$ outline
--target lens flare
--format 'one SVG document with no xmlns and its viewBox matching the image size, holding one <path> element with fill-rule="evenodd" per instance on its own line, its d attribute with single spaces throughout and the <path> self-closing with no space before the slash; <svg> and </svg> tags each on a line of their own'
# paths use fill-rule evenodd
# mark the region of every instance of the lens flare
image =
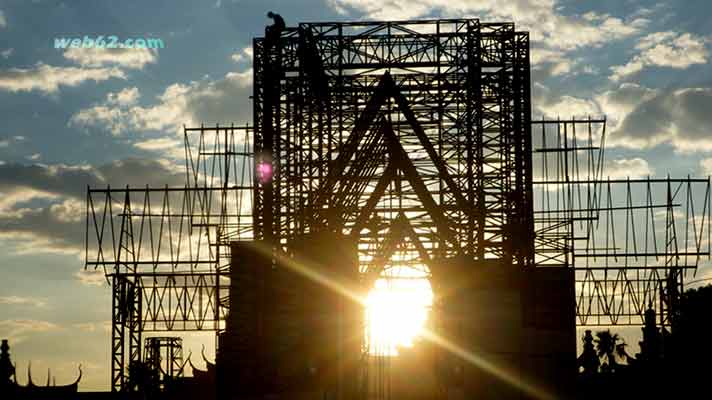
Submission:
<svg viewBox="0 0 712 400">
<path fill-rule="evenodd" d="M 411 347 L 415 338 L 420 335 L 428 317 L 429 310 L 432 304 L 432 291 L 427 278 L 412 278 L 404 276 L 392 278 L 382 278 L 377 280 L 374 287 L 369 293 L 365 300 L 368 346 L 369 353 L 381 355 L 398 355 L 398 347 Z"/>
<path fill-rule="evenodd" d="M 419 332 L 421 337 L 425 340 L 452 354 L 479 369 L 499 379 L 503 382 L 522 391 L 531 397 L 543 400 L 556 399 L 550 393 L 534 384 L 526 381 L 504 367 L 482 357 L 426 328 L 422 327 Z M 278 254 L 277 256 L 282 265 L 338 293 L 351 300 L 359 303 L 368 309 L 368 296 L 364 297 L 350 289 L 317 272 L 309 266 Z M 270 249 L 258 246 L 257 249 L 267 255 L 271 255 Z"/>
<path fill-rule="evenodd" d="M 261 183 L 265 183 L 271 180 L 273 175 L 272 164 L 265 162 L 258 163 L 256 168 L 257 170 L 257 176 Z"/>
</svg>

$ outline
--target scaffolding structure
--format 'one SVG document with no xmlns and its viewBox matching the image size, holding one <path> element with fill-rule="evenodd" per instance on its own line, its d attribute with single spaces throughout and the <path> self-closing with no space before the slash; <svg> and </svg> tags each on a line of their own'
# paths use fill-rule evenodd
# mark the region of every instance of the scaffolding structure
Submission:
<svg viewBox="0 0 712 400">
<path fill-rule="evenodd" d="M 364 270 L 379 268 L 369 264 L 388 234 L 384 231 L 403 214 L 430 256 L 444 256 L 464 252 L 478 258 L 508 257 L 521 266 L 533 264 L 533 247 L 507 246 L 517 228 L 522 236 L 532 236 L 530 157 L 529 51 L 528 34 L 515 31 L 514 24 L 488 24 L 473 20 L 441 20 L 392 23 L 312 23 L 283 31 L 278 41 L 257 38 L 253 43 L 255 72 L 254 95 L 255 150 L 258 165 L 268 164 L 275 175 L 266 182 L 257 181 L 255 201 L 256 235 L 278 243 L 326 224 L 332 230 L 359 236 Z M 362 232 L 374 220 L 378 221 L 369 235 Z"/>
<path fill-rule="evenodd" d="M 182 339 L 178 337 L 153 336 L 145 339 L 144 347 L 145 351 L 143 356 L 144 364 L 154 375 L 157 379 L 158 389 L 163 389 L 169 386 L 174 378 L 182 377 L 185 364 L 183 363 Z"/>
<path fill-rule="evenodd" d="M 88 188 L 86 267 L 103 267 L 113 289 L 112 340 L 112 390 L 126 390 L 125 369 L 132 360 L 140 360 L 142 333 L 166 331 L 223 331 L 229 310 L 231 243 L 247 239 L 266 242 L 276 258 L 289 252 L 290 242 L 306 234 L 327 231 L 349 236 L 358 242 L 359 268 L 366 286 L 397 268 L 409 268 L 426 280 L 437 261 L 458 256 L 481 262 L 494 260 L 522 269 L 562 267 L 575 269 L 577 325 L 642 325 L 644 310 L 653 307 L 664 325 L 673 327 L 684 280 L 710 252 L 710 180 L 611 177 L 605 154 L 605 119 L 531 120 L 529 36 L 509 23 L 484 23 L 474 18 L 391 22 L 303 23 L 293 28 L 270 27 L 264 38 L 254 39 L 253 125 L 185 128 L 186 186 L 178 188 Z"/>
<path fill-rule="evenodd" d="M 131 363 L 141 360 L 142 334 L 160 332 L 216 332 L 223 328 L 228 309 L 229 273 L 229 242 L 242 237 L 251 237 L 252 223 L 250 209 L 252 202 L 251 168 L 252 150 L 249 127 L 216 127 L 185 128 L 186 182 L 185 187 L 141 188 L 89 188 L 87 194 L 86 243 L 86 267 L 103 268 L 112 290 L 112 391 L 128 390 L 127 368 Z"/>
<path fill-rule="evenodd" d="M 581 326 L 644 325 L 644 311 L 651 307 L 657 311 L 660 326 L 673 328 L 685 277 L 693 276 L 700 261 L 710 256 L 710 178 L 673 178 L 629 177 L 626 165 L 605 159 L 605 119 L 542 120 L 533 122 L 535 146 L 533 153 L 535 200 L 535 249 L 537 267 L 556 266 L 570 266 L 576 270 L 577 324 Z"/>
</svg>

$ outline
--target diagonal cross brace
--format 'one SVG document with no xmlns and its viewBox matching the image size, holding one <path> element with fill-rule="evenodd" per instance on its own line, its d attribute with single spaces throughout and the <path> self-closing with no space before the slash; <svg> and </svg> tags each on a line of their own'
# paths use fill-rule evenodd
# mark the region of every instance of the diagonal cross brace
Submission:
<svg viewBox="0 0 712 400">
<path fill-rule="evenodd" d="M 390 156 L 390 160 L 383 174 L 376 187 L 369 197 L 366 204 L 358 216 L 351 232 L 354 236 L 360 233 L 377 204 L 379 199 L 383 196 L 387 187 L 395 178 L 398 170 L 402 171 L 404 176 L 412 186 L 421 202 L 437 225 L 439 234 L 445 239 L 457 247 L 459 244 L 453 231 L 451 230 L 447 219 L 431 196 L 428 190 L 394 132 L 390 122 L 384 122 L 378 132 L 385 139 Z"/>
<path fill-rule="evenodd" d="M 384 103 L 386 98 L 386 81 L 382 78 L 375 90 L 374 94 L 369 100 L 364 111 L 359 116 L 351 133 L 339 152 L 338 156 L 333 163 L 326 178 L 324 185 L 320 187 L 317 193 L 317 197 L 313 205 L 317 216 L 319 217 L 321 209 L 326 203 L 327 199 L 332 195 L 333 189 L 337 182 L 342 177 L 350 159 L 353 157 L 364 134 L 372 125 L 377 115 L 377 113 Z"/>
<path fill-rule="evenodd" d="M 400 110 L 415 133 L 423 147 L 438 171 L 439 175 L 443 180 L 455 198 L 458 208 L 471 216 L 475 208 L 470 206 L 468 202 L 451 176 L 444 161 L 438 155 L 436 151 L 423 129 L 409 105 L 406 98 L 398 89 L 390 74 L 386 73 L 382 78 L 389 93 L 395 100 Z"/>
<path fill-rule="evenodd" d="M 366 282 L 375 281 L 380 275 L 389 259 L 393 256 L 398 244 L 402 242 L 408 236 L 416 248 L 423 262 L 430 267 L 430 257 L 426 250 L 420 241 L 412 225 L 408 221 L 408 219 L 402 211 L 391 224 L 388 234 L 381 246 L 371 268 L 367 271 Z"/>
<path fill-rule="evenodd" d="M 396 162 L 397 167 L 403 172 L 404 176 L 409 182 L 431 217 L 437 225 L 439 235 L 449 242 L 459 248 L 459 243 L 454 233 L 450 227 L 449 222 L 435 201 L 434 201 L 413 164 L 400 143 L 390 123 L 384 124 L 381 131 L 386 139 L 393 162 Z"/>
<path fill-rule="evenodd" d="M 325 182 L 319 189 L 314 203 L 314 207 L 317 219 L 321 218 L 320 212 L 333 192 L 334 186 L 343 175 L 347 167 L 349 160 L 353 157 L 364 134 L 373 124 L 377 117 L 379 111 L 389 97 L 393 98 L 413 130 L 450 191 L 454 196 L 459 209 L 463 210 L 472 218 L 475 211 L 470 205 L 449 173 L 445 164 L 438 154 L 417 120 L 405 97 L 398 89 L 390 73 L 386 72 L 381 78 L 364 111 L 360 114 L 352 132 L 343 146 L 329 171 Z"/>
</svg>

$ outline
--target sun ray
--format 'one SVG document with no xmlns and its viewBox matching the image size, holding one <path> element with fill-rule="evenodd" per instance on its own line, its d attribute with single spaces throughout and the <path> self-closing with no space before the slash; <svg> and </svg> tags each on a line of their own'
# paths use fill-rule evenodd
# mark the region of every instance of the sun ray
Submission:
<svg viewBox="0 0 712 400">
<path fill-rule="evenodd" d="M 425 325 L 432 303 L 432 290 L 428 280 L 423 270 L 409 267 L 394 267 L 386 270 L 381 278 L 376 281 L 374 286 L 366 297 L 365 303 L 367 327 L 368 349 L 371 354 L 388 355 L 398 355 L 398 347 L 410 347 Z"/>
</svg>

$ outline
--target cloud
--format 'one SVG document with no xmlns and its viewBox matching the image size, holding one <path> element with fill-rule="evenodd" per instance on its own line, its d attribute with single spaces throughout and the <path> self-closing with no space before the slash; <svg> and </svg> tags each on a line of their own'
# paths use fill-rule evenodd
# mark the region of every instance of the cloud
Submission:
<svg viewBox="0 0 712 400">
<path fill-rule="evenodd" d="M 671 145 L 677 152 L 712 151 L 712 115 L 709 111 L 712 107 L 712 88 L 702 87 L 671 89 L 654 89 L 631 83 L 623 83 L 616 88 L 592 95 L 591 98 L 581 98 L 555 93 L 548 87 L 535 81 L 532 86 L 532 97 L 533 115 L 536 119 L 540 115 L 563 118 L 605 115 L 607 120 L 607 145 L 611 147 L 621 147 L 635 149 L 646 149 L 665 144 Z"/>
<path fill-rule="evenodd" d="M 44 165 L 24 165 L 11 163 L 0 167 L 0 191 L 6 196 L 20 190 L 26 190 L 53 195 L 69 196 L 82 199 L 87 185 L 96 186 L 105 185 L 106 183 L 99 169 L 90 166 L 57 164 L 48 166 Z"/>
<path fill-rule="evenodd" d="M 73 48 L 66 50 L 63 54 L 65 58 L 80 66 L 52 66 L 40 62 L 30 68 L 13 68 L 5 70 L 0 70 L 0 89 L 11 92 L 36 91 L 55 95 L 61 86 L 70 87 L 77 86 L 87 81 L 101 82 L 112 78 L 127 79 L 125 69 L 143 69 L 145 65 L 157 62 L 157 51 L 150 49 L 93 49 Z M 12 48 L 1 53 L 5 59 L 12 54 Z"/>
<path fill-rule="evenodd" d="M 133 143 L 134 147 L 146 151 L 158 153 L 173 159 L 181 159 L 185 157 L 184 142 L 174 137 L 160 137 L 156 138 L 143 140 Z"/>
<path fill-rule="evenodd" d="M 53 94 L 57 92 L 61 86 L 73 87 L 81 84 L 86 81 L 101 82 L 112 78 L 127 79 L 125 74 L 121 69 L 114 67 L 106 68 L 59 67 L 47 65 L 43 63 L 38 63 L 34 67 L 28 68 L 13 68 L 6 70 L 0 70 L 0 89 L 11 92 L 38 91 L 49 94 Z"/>
<path fill-rule="evenodd" d="M 554 49 L 570 50 L 591 46 L 600 46 L 611 41 L 628 37 L 638 33 L 649 23 L 648 19 L 640 17 L 622 19 L 605 14 L 587 13 L 580 17 L 559 14 L 560 7 L 556 0 L 516 0 L 505 2 L 494 0 L 473 1 L 467 0 L 328 0 L 331 7 L 341 14 L 357 15 L 379 20 L 400 20 L 431 16 L 437 13 L 444 17 L 479 17 L 487 21 L 516 21 L 518 29 L 531 31 L 533 41 Z"/>
<path fill-rule="evenodd" d="M 0 201 L 0 215 L 7 217 L 19 217 L 25 212 L 30 209 L 23 207 L 18 206 L 23 205 L 33 200 L 41 199 L 46 200 L 58 199 L 57 195 L 39 190 L 24 188 L 19 188 L 9 191 L 0 191 L 1 196 Z M 7 165 L 6 163 L 1 166 Z"/>
<path fill-rule="evenodd" d="M 84 228 L 83 224 L 78 221 L 68 221 L 57 214 L 58 209 L 49 207 L 26 208 L 14 213 L 0 215 L 0 238 L 7 244 L 11 246 L 15 254 L 30 254 L 49 253 L 71 255 L 78 255 L 82 253 Z M 72 212 L 79 213 L 84 213 L 84 205 Z"/>
<path fill-rule="evenodd" d="M 110 66 L 128 69 L 142 69 L 148 64 L 156 63 L 157 59 L 157 51 L 154 49 L 124 49 L 78 48 L 71 48 L 66 50 L 63 54 L 65 58 L 84 67 L 105 67 Z"/>
<path fill-rule="evenodd" d="M 63 223 L 76 223 L 81 221 L 84 216 L 84 203 L 74 198 L 69 198 L 59 203 L 50 205 L 49 210 L 52 215 L 59 221 Z"/>
<path fill-rule="evenodd" d="M 51 322 L 38 320 L 26 319 L 16 319 L 14 320 L 0 320 L 0 336 L 9 339 L 15 344 L 21 343 L 30 335 L 34 333 L 38 333 L 52 331 L 62 329 L 56 324 Z"/>
<path fill-rule="evenodd" d="M 164 92 L 156 97 L 157 101 L 150 105 L 144 106 L 107 101 L 79 111 L 70 118 L 69 125 L 91 129 L 107 130 L 116 136 L 131 130 L 145 132 L 159 132 L 183 135 L 183 125 L 195 126 L 205 122 L 222 124 L 241 123 L 251 118 L 251 106 L 249 100 L 252 82 L 252 68 L 244 71 L 227 73 L 223 79 L 194 81 L 186 84 L 176 83 L 167 87 Z"/>
<path fill-rule="evenodd" d="M 170 167 L 168 163 L 157 160 L 127 159 L 99 166 L 38 165 L 0 164 L 0 238 L 6 243 L 11 245 L 15 253 L 24 254 L 41 252 L 78 255 L 84 252 L 84 220 L 86 191 L 87 186 L 98 188 L 106 187 L 109 183 L 112 187 L 139 186 L 183 186 L 185 182 L 184 174 Z"/>
<path fill-rule="evenodd" d="M 594 97 L 601 107 L 605 111 L 609 122 L 615 127 L 641 103 L 652 99 L 658 95 L 658 91 L 632 83 L 622 83 L 619 87 L 602 93 Z"/>
<path fill-rule="evenodd" d="M 668 31 L 652 33 L 644 37 L 636 47 L 639 52 L 627 64 L 610 67 L 613 73 L 609 79 L 618 81 L 635 74 L 650 66 L 668 67 L 675 69 L 685 69 L 695 64 L 703 64 L 707 62 L 709 53 L 706 47 L 707 40 L 688 33 L 678 33 Z"/>
<path fill-rule="evenodd" d="M 641 158 L 634 158 L 630 159 L 624 159 L 606 160 L 603 167 L 602 175 L 607 178 L 614 179 L 627 179 L 625 178 L 638 179 L 654 175 L 654 171 L 650 166 L 647 161 Z"/>
<path fill-rule="evenodd" d="M 568 118 L 606 115 L 607 125 L 607 135 L 606 144 L 611 147 L 621 147 L 639 150 L 652 148 L 664 144 L 670 145 L 678 152 L 712 151 L 712 115 L 709 111 L 712 107 L 712 87 L 698 87 L 671 89 L 655 89 L 629 82 L 623 83 L 615 88 L 595 94 L 589 98 L 577 97 L 555 93 L 548 87 L 535 81 L 532 85 L 532 106 L 534 119 L 540 116 Z"/>
<path fill-rule="evenodd" d="M 33 297 L 11 296 L 0 296 L 0 304 L 11 305 L 27 305 L 35 307 L 44 307 L 47 305 L 46 300 Z"/>
<path fill-rule="evenodd" d="M 0 10 L 0 28 L 4 28 L 7 27 L 7 21 L 4 13 L 3 10 Z"/>
<path fill-rule="evenodd" d="M 553 117 L 569 118 L 580 117 L 597 116 L 601 114 L 600 109 L 594 101 L 566 95 L 555 100 L 542 103 L 538 105 L 538 109 L 541 110 L 544 116 Z"/>
<path fill-rule="evenodd" d="M 712 107 L 712 88 L 699 87 L 668 90 L 646 88 L 636 84 L 628 83 L 596 97 L 605 114 L 610 115 L 609 145 L 640 149 L 653 147 L 665 143 L 672 145 L 678 151 L 688 152 L 695 151 L 712 151 L 712 115 L 709 111 Z"/>
<path fill-rule="evenodd" d="M 87 165 L 67 165 L 63 164 L 47 165 L 38 164 L 34 165 L 7 164 L 0 167 L 0 191 L 6 195 L 20 189 L 27 189 L 49 194 L 75 198 L 84 201 L 87 186 L 98 187 L 104 187 L 108 184 L 117 187 L 129 185 L 138 185 L 143 186 L 147 184 L 154 186 L 176 185 L 182 186 L 184 182 L 184 174 L 166 168 L 165 164 L 158 160 L 130 158 L 116 161 L 96 167 Z"/>
<path fill-rule="evenodd" d="M 562 96 L 552 93 L 548 87 L 540 83 L 536 82 L 532 84 L 532 95 L 533 117 L 537 118 L 538 116 L 567 118 L 578 117 L 599 116 L 602 112 L 598 103 L 591 99 L 578 98 L 573 96 L 565 95 Z"/>
<path fill-rule="evenodd" d="M 232 55 L 231 54 L 231 59 L 235 62 L 251 61 L 253 58 L 253 51 L 251 46 L 249 46 L 244 48 L 238 52 Z"/>
<path fill-rule="evenodd" d="M 555 50 L 540 48 L 535 48 L 531 50 L 531 64 L 535 75 L 540 74 L 545 77 L 566 75 L 572 72 L 572 70 L 576 62 L 573 60 L 564 56 L 564 52 Z M 543 79 L 535 79 L 534 80 L 540 81 Z"/>
<path fill-rule="evenodd" d="M 116 93 L 108 93 L 106 103 L 111 104 L 122 106 L 127 106 L 134 105 L 140 97 L 139 89 L 135 87 L 130 88 L 125 88 L 120 91 Z"/>
<path fill-rule="evenodd" d="M 534 83 L 541 83 L 548 79 L 553 77 L 560 78 L 568 78 L 586 74 L 598 74 L 598 68 L 588 63 L 582 57 L 573 57 L 565 51 L 554 49 L 550 49 L 539 47 L 533 47 L 530 51 L 531 71 L 531 81 Z"/>
<path fill-rule="evenodd" d="M 72 328 L 80 330 L 86 332 L 92 333 L 98 331 L 107 332 L 111 332 L 111 320 L 106 321 L 86 322 L 72 324 Z"/>
<path fill-rule="evenodd" d="M 123 111 L 119 106 L 113 107 L 109 105 L 103 104 L 80 110 L 72 116 L 68 124 L 70 126 L 81 126 L 85 127 L 93 126 L 100 127 L 111 132 L 111 134 L 117 136 L 125 132 L 129 129 L 129 120 L 125 115 Z"/>
<path fill-rule="evenodd" d="M 707 159 L 702 159 L 700 162 L 700 167 L 703 176 L 712 176 L 712 158 L 705 158 Z"/>
<path fill-rule="evenodd" d="M 0 51 L 0 55 L 5 59 L 8 59 L 14 52 L 14 48 L 10 48 Z"/>
<path fill-rule="evenodd" d="M 24 141 L 26 137 L 22 136 L 12 136 L 12 137 L 5 139 L 0 140 L 0 148 L 6 148 L 18 142 Z"/>
<path fill-rule="evenodd" d="M 82 284 L 90 286 L 103 286 L 107 284 L 107 281 L 103 270 L 99 269 L 81 269 L 74 274 L 74 277 L 82 283 Z"/>
<path fill-rule="evenodd" d="M 134 143 L 134 146 L 140 149 L 147 150 L 164 150 L 170 148 L 181 146 L 184 144 L 180 141 L 169 137 L 163 137 L 159 138 L 151 139 Z"/>
</svg>

